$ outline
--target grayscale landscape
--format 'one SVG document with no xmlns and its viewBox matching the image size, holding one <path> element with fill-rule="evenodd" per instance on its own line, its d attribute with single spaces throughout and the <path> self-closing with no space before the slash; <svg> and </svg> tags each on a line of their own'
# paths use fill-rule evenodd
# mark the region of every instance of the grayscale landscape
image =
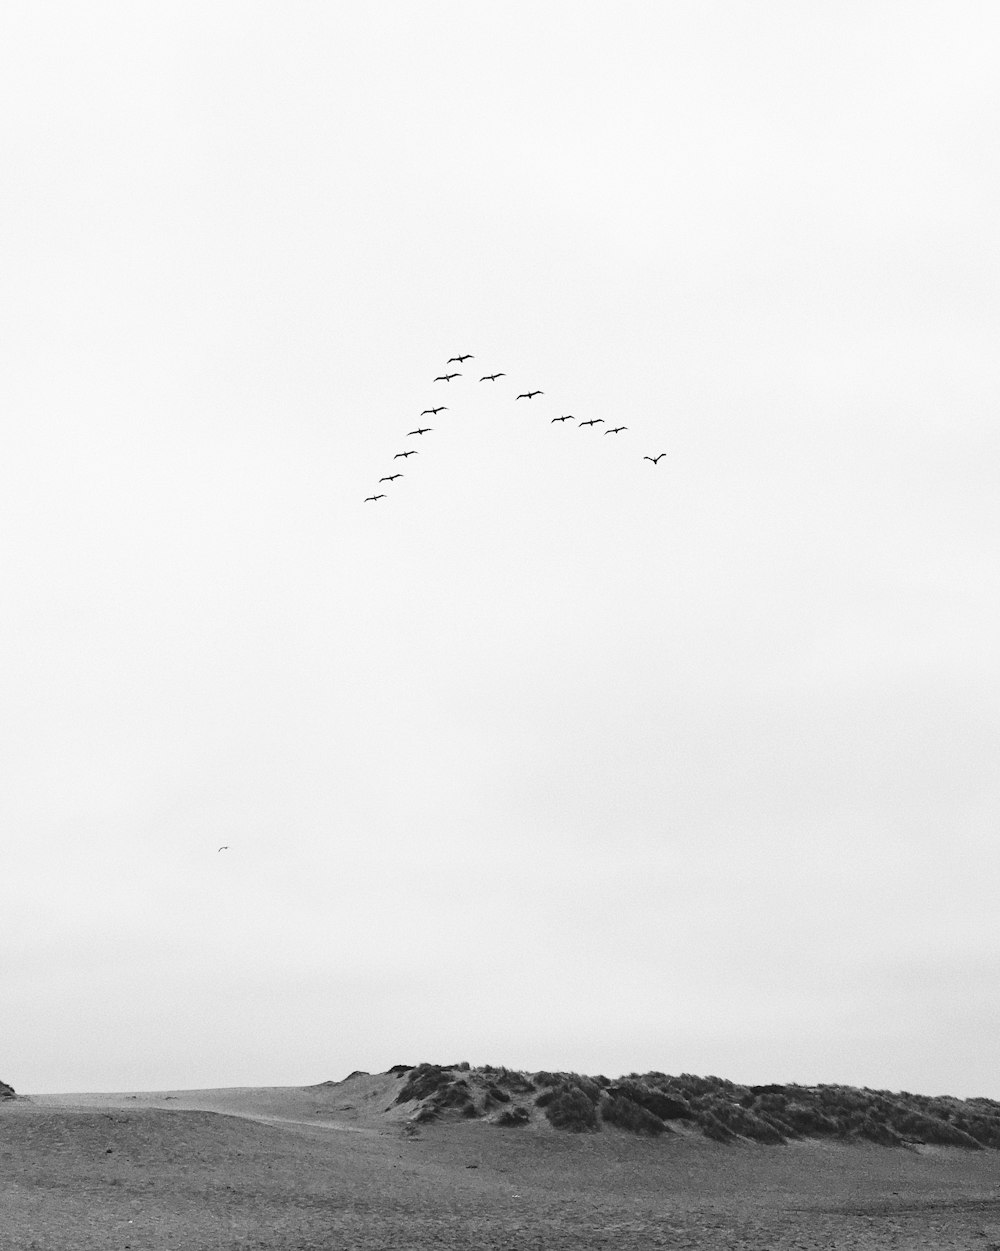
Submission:
<svg viewBox="0 0 1000 1251">
<path fill-rule="evenodd" d="M 0 1102 L 0 1197 L 4 1251 L 148 1251 L 171 1247 L 189 1251 L 430 1248 L 566 1248 L 730 1248 L 750 1251 L 1000 1248 L 1000 1102 L 940 1100 L 838 1087 L 750 1089 L 715 1079 L 650 1074 L 623 1079 L 429 1064 L 298 1087 L 49 1095 Z M 611 1103 L 659 1106 L 666 1118 L 651 1117 L 628 1128 L 605 1118 Z M 599 1111 L 597 1122 L 581 1124 L 573 1093 Z M 955 1124 L 960 1121 L 994 1143 L 988 1149 Z M 548 1115 L 562 1096 L 562 1115 Z"/>
<path fill-rule="evenodd" d="M 338 1251 L 353 1248 L 997 1249 L 1000 1092 L 1000 246 L 1000 6 L 991 0 L 34 0 L 0 6 L 0 1079 L 0 1251 Z"/>
</svg>

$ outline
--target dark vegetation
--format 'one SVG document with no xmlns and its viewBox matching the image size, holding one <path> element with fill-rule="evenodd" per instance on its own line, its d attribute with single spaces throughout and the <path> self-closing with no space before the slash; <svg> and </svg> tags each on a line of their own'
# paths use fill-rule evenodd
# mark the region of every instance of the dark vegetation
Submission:
<svg viewBox="0 0 1000 1251">
<path fill-rule="evenodd" d="M 0 1099 L 7 1099 L 15 1097 L 15 1092 L 13 1088 L 0 1080 Z"/>
<path fill-rule="evenodd" d="M 836 1085 L 782 1085 L 746 1086 L 720 1078 L 657 1072 L 633 1073 L 616 1081 L 569 1072 L 540 1071 L 532 1075 L 500 1067 L 440 1066 L 424 1063 L 406 1071 L 399 1065 L 395 1071 L 407 1076 L 395 1102 L 419 1101 L 414 1120 L 431 1120 L 448 1114 L 466 1117 L 487 1117 L 498 1126 L 524 1126 L 534 1117 L 522 1101 L 527 1095 L 555 1128 L 580 1133 L 597 1132 L 604 1125 L 652 1137 L 673 1131 L 669 1122 L 687 1122 L 719 1142 L 747 1141 L 776 1146 L 801 1137 L 861 1141 L 896 1147 L 930 1144 L 962 1147 L 969 1150 L 1000 1149 L 1000 1101 L 982 1097 L 963 1100 L 948 1096 L 926 1096 Z"/>
</svg>

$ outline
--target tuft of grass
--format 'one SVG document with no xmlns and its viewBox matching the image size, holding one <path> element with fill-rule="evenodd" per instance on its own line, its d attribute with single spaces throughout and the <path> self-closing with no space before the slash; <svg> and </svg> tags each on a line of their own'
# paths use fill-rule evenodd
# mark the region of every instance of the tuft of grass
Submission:
<svg viewBox="0 0 1000 1251">
<path fill-rule="evenodd" d="M 669 1131 L 663 1120 L 643 1106 L 627 1098 L 611 1096 L 602 1102 L 600 1110 L 603 1121 L 635 1133 L 643 1133 L 656 1136 Z"/>
<path fill-rule="evenodd" d="M 578 1132 L 591 1132 L 599 1129 L 595 1103 L 582 1089 L 574 1085 L 567 1085 L 555 1090 L 554 1097 L 544 1105 L 547 1118 L 555 1128 Z"/>
<path fill-rule="evenodd" d="M 530 1122 L 530 1111 L 521 1105 L 513 1105 L 499 1113 L 492 1123 L 502 1127 L 522 1127 Z"/>
</svg>

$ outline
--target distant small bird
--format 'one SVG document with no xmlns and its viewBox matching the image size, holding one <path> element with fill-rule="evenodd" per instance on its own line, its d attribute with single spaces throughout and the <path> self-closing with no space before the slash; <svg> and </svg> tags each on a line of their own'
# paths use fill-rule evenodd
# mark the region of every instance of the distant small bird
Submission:
<svg viewBox="0 0 1000 1251">
<path fill-rule="evenodd" d="M 522 393 L 515 397 L 516 399 L 525 398 L 532 398 L 536 395 L 544 393 L 540 390 L 536 390 L 526 393 Z"/>
<path fill-rule="evenodd" d="M 624 430 L 627 430 L 628 428 L 624 426 L 612 428 L 604 432 L 605 435 L 610 434 L 616 434 Z"/>
<path fill-rule="evenodd" d="M 487 380 L 494 381 L 501 377 L 506 376 L 504 372 L 500 372 L 481 377 L 480 381 Z"/>
<path fill-rule="evenodd" d="M 384 493 L 365 498 L 364 502 L 375 501 L 382 498 L 386 498 L 385 494 Z"/>
<path fill-rule="evenodd" d="M 406 458 L 414 454 L 418 454 L 418 451 L 415 449 L 411 449 L 395 454 L 393 458 Z"/>
<path fill-rule="evenodd" d="M 589 419 L 591 420 L 584 421 L 580 423 L 581 428 L 585 426 L 590 426 L 603 423 L 605 419 Z"/>
<path fill-rule="evenodd" d="M 646 455 L 642 458 L 651 461 L 654 465 L 658 464 L 658 461 L 663 458 L 666 454 L 665 452 L 662 452 L 655 457 Z"/>
<path fill-rule="evenodd" d="M 551 419 L 553 423 L 554 422 L 563 422 L 567 420 L 575 420 L 574 415 L 564 415 L 566 416 L 561 416 Z"/>
<path fill-rule="evenodd" d="M 427 414 L 435 415 L 441 411 L 447 411 L 447 406 L 436 406 L 438 407 L 423 410 L 420 415 L 429 415 Z"/>
<path fill-rule="evenodd" d="M 424 433 L 431 432 L 434 428 L 418 428 L 418 429 L 408 432 L 407 437 L 414 435 L 423 435 Z"/>
<path fill-rule="evenodd" d="M 229 850 L 229 846 L 227 845 L 221 845 L 217 850 L 217 852 L 221 852 L 225 850 Z"/>
<path fill-rule="evenodd" d="M 458 355 L 449 359 L 446 363 L 454 363 L 452 362 L 463 363 L 467 359 L 472 359 L 475 357 L 471 354 L 464 354 L 462 355 Z"/>
<path fill-rule="evenodd" d="M 450 381 L 454 377 L 462 376 L 462 374 L 455 372 L 453 373 L 435 377 L 434 381 L 442 380 L 446 381 Z"/>
<path fill-rule="evenodd" d="M 379 479 L 379 482 L 390 482 L 394 480 L 403 476 L 403 473 L 395 473 L 395 474 L 388 476 L 383 477 Z"/>
</svg>

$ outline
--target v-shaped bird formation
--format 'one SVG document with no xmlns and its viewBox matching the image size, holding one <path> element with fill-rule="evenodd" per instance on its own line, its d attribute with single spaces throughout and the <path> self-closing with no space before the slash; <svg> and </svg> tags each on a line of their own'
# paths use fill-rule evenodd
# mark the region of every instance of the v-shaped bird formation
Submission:
<svg viewBox="0 0 1000 1251">
<path fill-rule="evenodd" d="M 461 370 L 447 372 L 449 365 L 456 364 L 460 366 L 476 358 L 470 353 L 460 353 L 449 358 L 445 363 L 445 372 L 435 377 L 433 383 L 443 382 L 449 384 L 465 376 Z M 598 417 L 579 419 L 572 413 L 550 418 L 550 424 L 560 423 L 565 429 L 565 422 L 575 422 L 579 428 L 593 428 L 606 423 L 604 418 Z M 517 393 L 513 398 L 513 402 L 524 400 L 532 401 L 545 393 L 541 388 L 534 388 Z M 502 371 L 496 371 L 479 376 L 479 383 L 495 383 L 508 375 Z M 420 438 L 434 432 L 434 427 L 423 427 L 418 424 L 417 428 L 407 432 L 405 438 Z M 448 405 L 438 405 L 423 409 L 418 416 L 435 416 L 448 410 Z M 407 460 L 422 449 L 408 447 L 395 453 L 392 458 Z M 602 434 L 619 436 L 630 429 L 627 425 L 608 426 Z M 379 478 L 379 484 L 392 483 L 405 475 L 397 471 Z M 644 455 L 641 459 L 651 461 L 655 468 L 666 455 L 665 451 L 654 455 Z M 390 497 L 386 491 L 366 496 L 364 502 L 376 502 Z"/>
</svg>

